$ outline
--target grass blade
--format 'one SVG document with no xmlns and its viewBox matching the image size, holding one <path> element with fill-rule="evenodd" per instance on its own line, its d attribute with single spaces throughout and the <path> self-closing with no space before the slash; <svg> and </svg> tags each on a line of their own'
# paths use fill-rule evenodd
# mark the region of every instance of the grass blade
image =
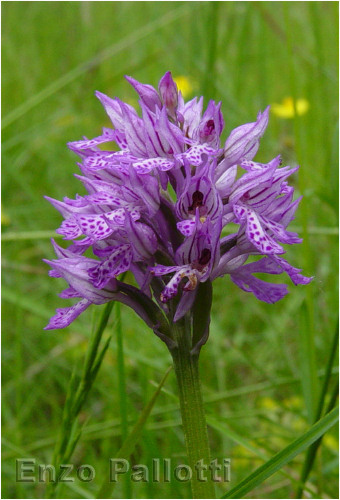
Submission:
<svg viewBox="0 0 340 500">
<path fill-rule="evenodd" d="M 328 361 L 326 367 L 325 375 L 320 395 L 317 411 L 317 416 L 316 420 L 320 419 L 323 410 L 326 394 L 328 389 L 329 383 L 331 376 L 336 353 L 339 340 L 339 321 L 336 326 L 332 343 L 331 347 Z"/>
<path fill-rule="evenodd" d="M 71 378 L 64 408 L 63 416 L 60 435 L 55 447 L 53 458 L 53 463 L 56 467 L 62 463 L 68 462 L 81 435 L 82 429 L 78 429 L 78 422 L 77 418 L 81 409 L 84 404 L 95 379 L 109 344 L 110 338 L 104 343 L 103 347 L 99 352 L 99 346 L 110 316 L 114 303 L 113 300 L 106 305 L 103 311 L 99 324 L 90 341 L 85 360 L 82 374 L 79 383 L 74 370 Z M 47 498 L 55 498 L 59 484 L 57 480 L 55 483 L 48 484 L 46 494 Z"/>
<path fill-rule="evenodd" d="M 267 453 L 264 453 L 261 449 L 254 445 L 246 438 L 243 435 L 239 434 L 223 423 L 220 422 L 209 416 L 207 416 L 207 421 L 208 425 L 225 435 L 225 436 L 246 449 L 264 461 L 268 461 L 269 459 Z M 302 484 L 299 480 L 295 479 L 291 473 L 281 470 L 277 472 L 279 472 L 290 480 L 294 484 L 298 486 Z M 305 490 L 309 492 L 313 496 L 313 491 L 306 487 Z"/>
<path fill-rule="evenodd" d="M 122 445 L 120 449 L 115 455 L 121 459 L 129 459 L 129 458 L 133 452 L 136 445 L 139 440 L 144 427 L 154 405 L 169 374 L 172 369 L 172 366 L 170 366 L 162 379 L 152 397 L 142 412 L 139 418 L 126 439 Z M 106 498 L 111 498 L 116 483 L 107 481 L 106 479 L 96 497 L 97 499 Z"/>
<path fill-rule="evenodd" d="M 117 358 L 118 380 L 119 401 L 120 419 L 121 437 L 122 443 L 125 441 L 128 435 L 128 422 L 127 401 L 126 380 L 125 375 L 124 352 L 123 334 L 122 330 L 121 311 L 121 304 L 117 302 L 115 306 L 116 318 L 117 347 Z M 128 477 L 125 477 L 124 486 L 124 498 L 132 498 L 132 486 Z"/>
<path fill-rule="evenodd" d="M 230 490 L 223 498 L 241 498 L 258 486 L 289 462 L 297 455 L 302 452 L 327 432 L 338 420 L 338 408 L 335 408 L 316 423 L 305 433 L 289 445 L 267 462 L 261 466 L 235 487 Z"/>
<path fill-rule="evenodd" d="M 325 376 L 321 390 L 316 415 L 316 421 L 321 417 L 328 388 L 332 372 L 332 368 L 334 363 L 338 344 L 339 328 L 339 323 L 337 323 L 330 351 L 329 358 L 326 368 Z M 299 488 L 296 495 L 297 498 L 301 498 L 304 488 L 303 486 L 307 479 L 312 469 L 315 459 L 317 451 L 321 443 L 321 438 L 313 444 L 308 450 L 302 470 L 300 480 L 302 484 Z M 335 404 L 334 392 L 327 410 L 330 411 Z M 337 396 L 338 391 L 337 387 L 335 393 Z"/>
<path fill-rule="evenodd" d="M 326 369 L 326 373 L 321 391 L 317 411 L 317 418 L 320 418 L 322 413 L 331 375 L 339 338 L 339 324 L 338 322 L 331 347 L 330 354 Z M 303 486 L 307 479 L 312 469 L 315 459 L 317 451 L 322 441 L 322 437 L 308 449 L 301 473 L 301 479 L 302 486 L 298 490 L 296 496 L 297 498 L 301 498 L 304 488 Z M 329 402 L 327 410 L 327 414 L 332 409 L 335 404 L 338 395 L 339 385 L 337 384 L 334 389 Z"/>
<path fill-rule="evenodd" d="M 123 339 L 121 317 L 120 303 L 116 303 L 116 308 L 115 306 L 117 325 L 116 323 L 117 341 L 117 356 L 118 378 L 119 400 L 121 423 L 122 441 L 124 442 L 127 437 L 128 431 L 127 403 L 126 390 L 125 370 L 124 361 L 124 352 Z"/>
</svg>

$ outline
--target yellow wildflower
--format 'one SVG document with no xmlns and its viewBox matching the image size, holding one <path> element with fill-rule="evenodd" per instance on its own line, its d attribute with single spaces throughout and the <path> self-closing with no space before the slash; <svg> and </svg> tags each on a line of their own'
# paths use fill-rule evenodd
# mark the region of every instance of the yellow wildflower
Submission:
<svg viewBox="0 0 340 500">
<path fill-rule="evenodd" d="M 297 409 L 299 409 L 303 407 L 303 402 L 301 396 L 295 395 L 284 399 L 283 401 L 284 405 L 288 408 Z"/>
<path fill-rule="evenodd" d="M 11 220 L 9 216 L 4 211 L 2 207 L 1 208 L 1 225 L 4 226 L 9 226 L 11 224 Z"/>
<path fill-rule="evenodd" d="M 259 406 L 260 408 L 264 408 L 270 410 L 277 410 L 279 407 L 278 403 L 273 399 L 269 397 L 261 397 L 259 401 Z"/>
<path fill-rule="evenodd" d="M 294 101 L 292 97 L 287 97 L 283 99 L 281 104 L 277 103 L 273 103 L 271 109 L 274 115 L 278 116 L 280 118 L 287 119 L 294 118 L 295 112 L 299 116 L 303 115 L 308 112 L 310 105 L 306 99 L 302 98 L 297 99 L 295 103 L 295 109 L 294 106 Z"/>
<path fill-rule="evenodd" d="M 324 443 L 329 449 L 337 451 L 339 447 L 339 444 L 337 439 L 331 435 L 327 434 L 326 434 L 323 439 Z"/>
<path fill-rule="evenodd" d="M 193 91 L 195 86 L 194 85 L 192 81 L 188 77 L 184 76 L 179 76 L 174 78 L 174 80 L 177 85 L 178 89 L 182 94 L 184 98 L 188 97 Z"/>
</svg>

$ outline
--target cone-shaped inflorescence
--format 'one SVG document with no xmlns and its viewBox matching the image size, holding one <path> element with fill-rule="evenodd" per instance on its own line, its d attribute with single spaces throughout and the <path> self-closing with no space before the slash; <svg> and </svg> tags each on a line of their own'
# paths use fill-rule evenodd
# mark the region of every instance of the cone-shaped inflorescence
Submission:
<svg viewBox="0 0 340 500">
<path fill-rule="evenodd" d="M 239 126 L 231 132 L 224 145 L 219 144 L 224 123 L 220 104 L 210 100 L 204 112 L 202 96 L 185 103 L 169 71 L 160 80 L 158 90 L 127 76 L 128 81 L 139 94 L 141 113 L 119 99 L 96 92 L 112 123 L 112 128 L 105 128 L 98 137 L 68 143 L 69 148 L 78 155 L 81 174 L 77 176 L 87 190 L 88 194 L 61 201 L 47 198 L 65 218 L 57 232 L 72 244 L 66 250 L 53 241 L 57 259 L 45 261 L 51 266 L 50 276 L 64 279 L 69 285 L 60 295 L 65 299 L 79 298 L 75 305 L 58 310 L 46 328 L 53 329 L 66 327 L 91 304 L 101 304 L 111 300 L 118 300 L 130 306 L 153 328 L 164 334 L 163 320 L 171 310 L 171 320 L 178 321 L 193 307 L 199 284 L 229 274 L 232 281 L 244 291 L 253 293 L 259 300 L 274 304 L 288 293 L 286 284 L 272 284 L 255 277 L 256 273 L 280 274 L 286 272 L 295 285 L 309 283 L 310 279 L 303 276 L 282 257 L 285 252 L 283 245 L 302 242 L 297 234 L 286 229 L 293 217 L 301 198 L 293 200 L 294 189 L 286 181 L 298 168 L 282 167 L 279 156 L 265 164 L 253 161 L 268 122 L 269 108 L 259 113 L 255 122 Z M 132 273 L 138 286 L 127 285 L 118 279 L 126 270 Z M 105 143 L 118 145 L 115 150 L 105 149 Z M 257 260 L 247 263 L 249 256 L 257 256 Z"/>
</svg>

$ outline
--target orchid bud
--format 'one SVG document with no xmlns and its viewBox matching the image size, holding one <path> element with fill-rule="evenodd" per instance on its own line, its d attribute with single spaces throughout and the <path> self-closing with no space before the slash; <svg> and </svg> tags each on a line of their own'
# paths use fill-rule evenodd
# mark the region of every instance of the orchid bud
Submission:
<svg viewBox="0 0 340 500">
<path fill-rule="evenodd" d="M 167 109 L 169 116 L 175 119 L 175 114 L 178 104 L 178 91 L 177 86 L 173 79 L 170 70 L 162 78 L 159 83 L 159 91 L 161 98 L 162 102 Z"/>
<path fill-rule="evenodd" d="M 161 107 L 161 102 L 158 94 L 156 90 L 152 86 L 147 84 L 143 84 L 139 82 L 133 78 L 125 75 L 126 80 L 130 83 L 139 95 L 144 104 L 152 111 L 156 111 L 154 110 Z"/>
</svg>

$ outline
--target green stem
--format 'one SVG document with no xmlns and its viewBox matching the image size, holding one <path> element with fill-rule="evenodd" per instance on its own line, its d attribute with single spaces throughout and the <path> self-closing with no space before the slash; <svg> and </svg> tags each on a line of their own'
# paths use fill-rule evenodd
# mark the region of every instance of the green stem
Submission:
<svg viewBox="0 0 340 500">
<path fill-rule="evenodd" d="M 127 399 L 124 358 L 124 349 L 121 314 L 121 304 L 117 301 L 115 305 L 117 340 L 117 355 L 118 377 L 119 405 L 121 429 L 121 442 L 124 443 L 128 435 L 128 422 Z M 131 482 L 128 476 L 125 476 L 124 487 L 124 498 L 132 498 L 131 487 Z"/>
<path fill-rule="evenodd" d="M 171 350 L 179 389 L 179 395 L 183 429 L 185 437 L 188 461 L 188 464 L 192 472 L 191 483 L 193 498 L 215 498 L 214 486 L 209 468 L 210 462 L 210 451 L 200 383 L 198 364 L 198 355 L 191 354 L 191 335 L 190 330 L 183 325 L 181 327 L 176 324 L 174 334 L 176 340 L 177 346 Z"/>
</svg>

